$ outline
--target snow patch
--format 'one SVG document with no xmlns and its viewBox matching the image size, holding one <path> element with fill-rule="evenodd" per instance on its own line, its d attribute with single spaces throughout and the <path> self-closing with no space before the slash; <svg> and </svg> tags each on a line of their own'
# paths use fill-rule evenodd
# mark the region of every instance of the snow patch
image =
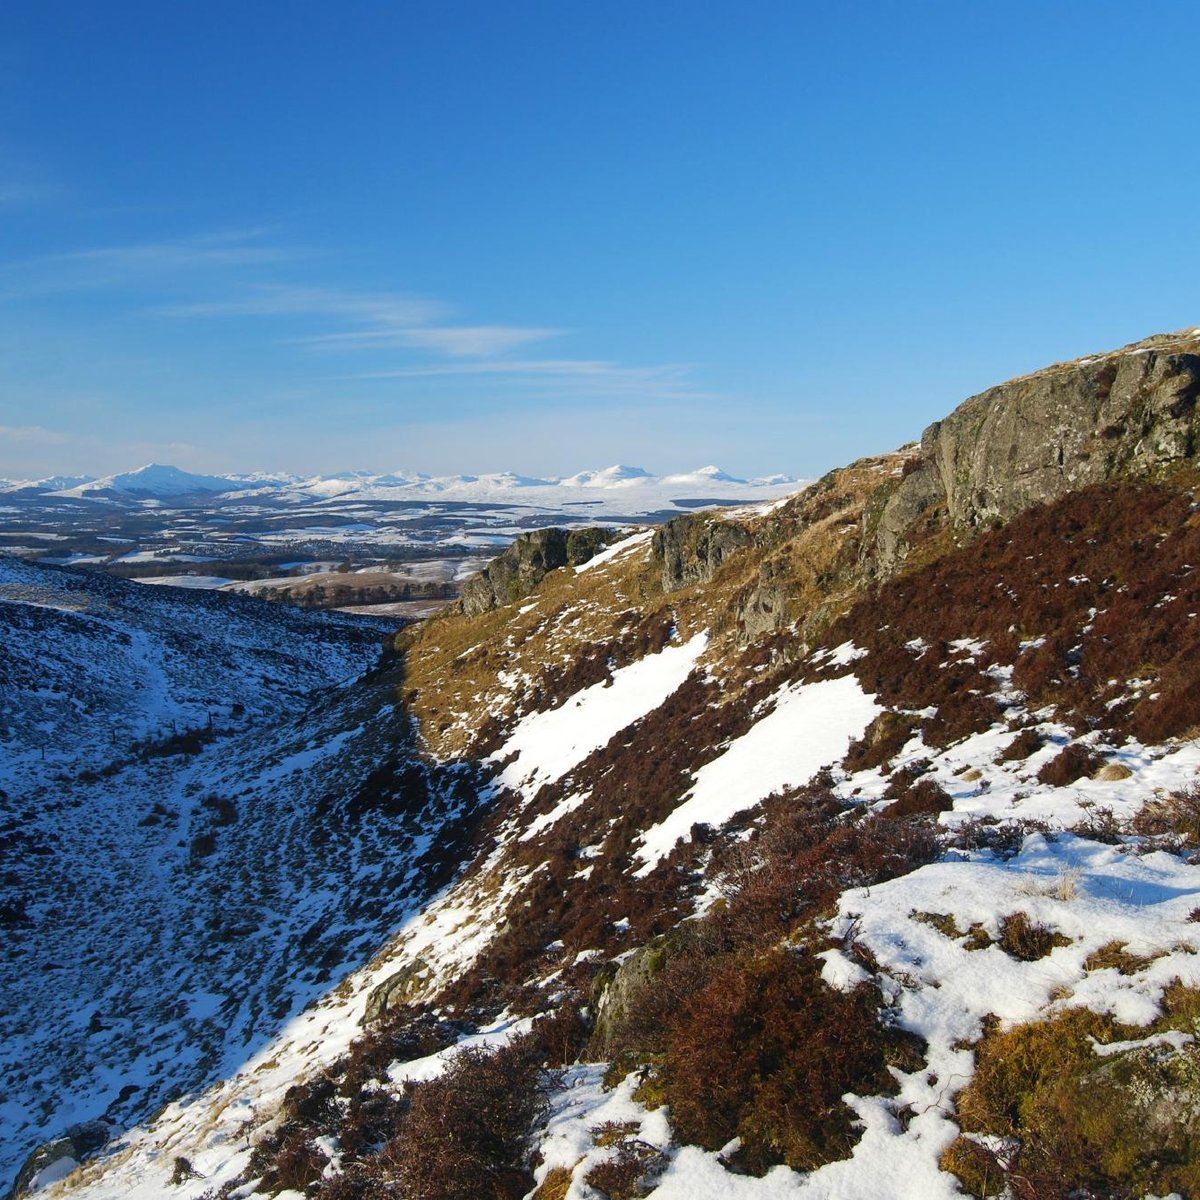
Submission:
<svg viewBox="0 0 1200 1200">
<path fill-rule="evenodd" d="M 673 812 L 663 821 L 644 832 L 638 853 L 643 865 L 634 874 L 644 878 L 699 821 L 717 827 L 780 790 L 809 782 L 821 768 L 841 760 L 852 740 L 861 734 L 880 709 L 851 674 L 832 680 L 784 687 L 776 696 L 774 709 L 714 760 L 696 772 L 692 788 Z"/>
<path fill-rule="evenodd" d="M 498 782 L 531 798 L 542 785 L 557 780 L 609 741 L 612 736 L 659 706 L 683 683 L 708 645 L 708 633 L 700 633 L 683 645 L 670 646 L 629 666 L 614 671 L 610 680 L 590 687 L 567 699 L 561 707 L 522 718 L 505 744 L 487 761 L 504 762 L 515 756 L 498 775 Z"/>
</svg>

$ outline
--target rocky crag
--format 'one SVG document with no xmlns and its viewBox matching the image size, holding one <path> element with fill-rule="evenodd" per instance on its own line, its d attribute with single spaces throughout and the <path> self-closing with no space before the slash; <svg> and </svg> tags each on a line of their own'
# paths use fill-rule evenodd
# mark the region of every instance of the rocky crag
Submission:
<svg viewBox="0 0 1200 1200">
<path fill-rule="evenodd" d="M 905 556 L 914 524 L 931 511 L 940 512 L 959 534 L 1003 522 L 1034 504 L 1045 503 L 1082 488 L 1116 478 L 1154 477 L 1195 457 L 1200 423 L 1195 406 L 1200 393 L 1200 333 L 1155 336 L 1111 353 L 1057 366 L 1002 384 L 964 402 L 952 414 L 928 427 L 901 480 L 871 499 L 878 516 L 873 542 L 866 548 L 881 573 L 892 571 Z"/>
</svg>

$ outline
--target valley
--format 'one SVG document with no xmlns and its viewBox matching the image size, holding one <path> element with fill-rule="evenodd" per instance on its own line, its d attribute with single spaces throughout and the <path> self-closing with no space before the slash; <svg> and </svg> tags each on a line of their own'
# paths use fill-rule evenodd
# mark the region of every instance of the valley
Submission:
<svg viewBox="0 0 1200 1200">
<path fill-rule="evenodd" d="M 668 519 L 679 512 L 789 494 L 800 484 L 784 477 L 755 481 L 737 480 L 714 468 L 682 475 L 655 477 L 637 468 L 615 467 L 550 481 L 504 473 L 481 477 L 375 476 L 362 473 L 306 479 L 297 476 L 225 477 L 195 475 L 153 464 L 138 471 L 63 488 L 70 480 L 0 482 L 0 552 L 30 561 L 79 567 L 144 582 L 208 589 L 232 588 L 317 608 L 409 603 L 391 615 L 425 615 L 458 594 L 459 585 L 522 532 L 549 526 L 622 525 Z"/>
</svg>

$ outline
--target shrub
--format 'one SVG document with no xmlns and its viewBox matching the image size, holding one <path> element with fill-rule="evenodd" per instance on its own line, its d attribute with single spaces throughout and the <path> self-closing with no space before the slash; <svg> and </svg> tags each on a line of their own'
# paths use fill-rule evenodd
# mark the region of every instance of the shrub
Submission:
<svg viewBox="0 0 1200 1200">
<path fill-rule="evenodd" d="M 193 837 L 189 844 L 189 851 L 190 861 L 193 866 L 202 859 L 210 856 L 216 852 L 216 838 L 214 833 L 208 832 Z"/>
<path fill-rule="evenodd" d="M 1132 829 L 1142 836 L 1168 837 L 1177 839 L 1182 843 L 1194 845 L 1200 842 L 1200 786 L 1192 785 L 1167 796 L 1150 800 L 1143 807 L 1132 819 Z"/>
<path fill-rule="evenodd" d="M 519 1200 L 534 1187 L 527 1162 L 532 1132 L 548 1111 L 548 1077 L 525 1039 L 518 1039 L 498 1050 L 468 1049 L 458 1052 L 441 1077 L 412 1086 L 410 1110 L 398 1135 L 385 1146 L 380 1158 L 391 1168 L 402 1195 L 411 1200 Z"/>
<path fill-rule="evenodd" d="M 1021 729 L 1005 749 L 998 757 L 997 762 L 1006 762 L 1024 760 L 1041 748 L 1045 744 L 1043 738 L 1032 726 Z"/>
<path fill-rule="evenodd" d="M 1182 679 L 1176 678 L 1174 672 L 1164 673 L 1157 696 L 1149 697 L 1138 704 L 1130 722 L 1131 731 L 1142 741 L 1148 743 L 1160 743 L 1173 736 L 1187 736 L 1200 725 L 1200 682 L 1189 676 Z"/>
<path fill-rule="evenodd" d="M 172 1185 L 179 1186 L 190 1181 L 201 1177 L 187 1158 L 182 1156 L 175 1156 L 171 1181 Z"/>
<path fill-rule="evenodd" d="M 1130 1197 L 1174 1192 L 1195 1196 L 1200 1182 L 1200 1114 L 1193 1100 L 1200 1080 L 1200 1052 L 1192 1045 L 1178 1051 L 1156 1047 L 1137 1047 L 1101 1057 L 1093 1045 L 1138 1038 L 1194 1020 L 1197 993 L 1176 986 L 1164 999 L 1164 1015 L 1147 1028 L 1116 1025 L 1111 1016 L 1076 1009 L 1002 1033 L 993 1028 L 978 1046 L 976 1075 L 957 1100 L 962 1129 L 1008 1140 L 1004 1162 L 981 1147 L 972 1152 L 959 1141 L 943 1156 L 942 1165 L 956 1174 L 972 1195 L 989 1195 L 998 1171 L 1016 1200 L 1049 1200 L 1069 1196 Z"/>
<path fill-rule="evenodd" d="M 891 799 L 898 799 L 906 794 L 917 781 L 927 772 L 931 765 L 930 759 L 923 758 L 912 762 L 891 773 L 887 787 L 883 794 L 884 798 Z"/>
<path fill-rule="evenodd" d="M 352 1042 L 349 1054 L 341 1066 L 343 1071 L 339 1090 L 342 1096 L 352 1098 L 360 1093 L 369 1080 L 384 1080 L 390 1064 L 428 1056 L 453 1045 L 467 1028 L 458 1024 L 440 1020 L 431 1015 L 406 1009 L 395 1009 L 386 1011 L 381 1020 Z"/>
<path fill-rule="evenodd" d="M 943 787 L 932 778 L 922 778 L 912 785 L 902 797 L 882 811 L 880 815 L 889 819 L 922 815 L 930 815 L 951 810 L 953 806 L 953 800 Z"/>
<path fill-rule="evenodd" d="M 846 995 L 821 983 L 819 961 L 777 949 L 758 959 L 729 959 L 677 1014 L 669 1032 L 661 1070 L 664 1093 L 679 1137 L 714 1151 L 739 1136 L 738 1165 L 759 1174 L 778 1161 L 803 1171 L 848 1154 L 857 1139 L 850 1111 L 840 1099 L 845 1092 L 893 1091 L 894 1084 L 886 1069 L 877 1011 L 881 999 L 873 989 L 863 987 Z"/>
<path fill-rule="evenodd" d="M 586 1046 L 590 1029 L 580 996 L 572 996 L 562 1003 L 554 1011 L 535 1020 L 528 1034 L 528 1052 L 540 1063 L 550 1068 L 561 1068 L 575 1062 Z"/>
<path fill-rule="evenodd" d="M 1116 969 L 1119 974 L 1127 976 L 1135 974 L 1151 963 L 1154 958 L 1133 954 L 1125 949 L 1126 943 L 1114 940 L 1107 943 L 1091 953 L 1084 962 L 1085 971 L 1108 969 Z"/>
<path fill-rule="evenodd" d="M 993 1151 L 969 1137 L 961 1135 L 942 1153 L 939 1162 L 941 1169 L 955 1175 L 968 1195 L 982 1199 L 1000 1195 L 1007 1187 L 1005 1168 Z"/>
<path fill-rule="evenodd" d="M 608 1200 L 637 1200 L 650 1194 L 667 1162 L 666 1156 L 654 1146 L 637 1139 L 626 1139 L 617 1142 L 613 1156 L 598 1163 L 590 1169 L 585 1177 L 586 1182 Z"/>
<path fill-rule="evenodd" d="M 929 745 L 944 748 L 977 733 L 987 731 L 999 720 L 1000 713 L 995 701 L 977 689 L 967 687 L 965 679 L 961 686 L 948 685 L 950 689 L 938 698 L 936 714 L 924 724 L 924 737 Z"/>
<path fill-rule="evenodd" d="M 1111 807 L 1095 805 L 1089 802 L 1084 802 L 1079 805 L 1084 810 L 1085 816 L 1071 827 L 1071 832 L 1078 836 L 1113 845 L 1120 843 L 1125 833 L 1123 824 Z"/>
<path fill-rule="evenodd" d="M 839 804 L 833 800 L 826 809 L 794 809 L 789 819 L 776 821 L 758 844 L 762 863 L 730 898 L 725 909 L 714 914 L 714 920 L 734 943 L 743 946 L 764 945 L 790 933 L 804 920 L 830 904 L 845 888 L 868 886 L 902 875 L 934 859 L 941 852 L 936 830 L 928 820 L 890 820 L 872 816 L 857 820 L 837 820 L 834 814 Z"/>
<path fill-rule="evenodd" d="M 261 1175 L 259 1188 L 270 1195 L 289 1189 L 307 1194 L 310 1187 L 320 1181 L 328 1159 L 314 1141 L 309 1130 L 299 1123 L 290 1122 L 260 1141 L 251 1157 L 248 1170 L 251 1175 Z"/>
<path fill-rule="evenodd" d="M 1104 764 L 1104 759 L 1089 748 L 1078 743 L 1072 743 L 1064 748 L 1055 758 L 1042 766 L 1037 775 L 1038 781 L 1044 784 L 1060 787 L 1068 785 L 1081 778 L 1088 778 Z"/>
<path fill-rule="evenodd" d="M 991 817 L 979 817 L 965 820 L 953 831 L 951 843 L 955 848 L 967 850 L 990 850 L 998 857 L 1004 859 L 1013 857 L 1022 847 L 1027 834 L 1038 829 L 1039 822 L 1017 820 L 1002 823 Z"/>
<path fill-rule="evenodd" d="M 211 793 L 202 799 L 201 804 L 213 814 L 213 824 L 217 826 L 228 826 L 236 823 L 238 818 L 238 808 L 234 800 Z"/>
<path fill-rule="evenodd" d="M 316 1194 L 318 1200 L 405 1200 L 396 1184 L 377 1163 L 357 1164 L 352 1164 L 343 1172 L 323 1181 Z"/>
<path fill-rule="evenodd" d="M 283 1098 L 281 1112 L 285 1121 L 301 1123 L 310 1129 L 318 1130 L 323 1133 L 334 1133 L 342 1116 L 337 1101 L 337 1087 L 332 1078 L 323 1074 L 312 1080 L 294 1085 L 288 1089 Z"/>
<path fill-rule="evenodd" d="M 1056 947 L 1069 944 L 1069 939 L 1045 926 L 1034 922 L 1024 912 L 1016 912 L 1001 919 L 998 943 L 1005 952 L 1020 961 L 1031 962 L 1045 957 Z"/>
<path fill-rule="evenodd" d="M 876 717 L 867 728 L 862 738 L 851 743 L 843 764 L 848 771 L 854 772 L 883 766 L 899 753 L 912 737 L 918 726 L 918 719 L 910 714 L 885 711 Z"/>
</svg>

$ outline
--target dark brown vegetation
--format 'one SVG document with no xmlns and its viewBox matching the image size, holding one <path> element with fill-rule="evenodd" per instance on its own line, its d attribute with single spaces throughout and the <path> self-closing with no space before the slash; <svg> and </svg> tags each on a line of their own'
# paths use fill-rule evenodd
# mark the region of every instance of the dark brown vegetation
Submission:
<svg viewBox="0 0 1200 1200">
<path fill-rule="evenodd" d="M 406 1200 L 517 1200 L 533 1187 L 529 1166 L 530 1139 L 544 1115 L 555 1068 L 578 1057 L 585 1037 L 577 1004 L 569 1003 L 499 1049 L 466 1049 L 452 1056 L 444 1073 L 432 1080 L 398 1087 L 389 1080 L 388 1067 L 446 1049 L 467 1031 L 425 1012 L 400 1010 L 352 1045 L 350 1053 L 324 1073 L 288 1090 L 281 1107 L 280 1124 L 257 1144 L 245 1178 L 260 1178 L 259 1189 L 271 1194 L 290 1188 L 326 1200 L 374 1200 L 379 1197 L 402 1197 Z M 331 1177 L 324 1176 L 329 1161 L 316 1142 L 321 1136 L 337 1141 L 343 1168 Z"/>
<path fill-rule="evenodd" d="M 953 806 L 952 798 L 936 780 L 921 775 L 926 766 L 915 764 L 893 773 L 884 794 L 886 798 L 895 800 L 880 814 L 892 819 L 921 815 L 928 815 L 950 810 Z"/>
<path fill-rule="evenodd" d="M 679 927 L 661 942 L 661 968 L 646 979 L 602 1050 L 616 1059 L 618 1075 L 638 1065 L 646 1074 L 645 1097 L 669 1103 L 678 1136 L 714 1150 L 740 1137 L 736 1166 L 759 1174 L 780 1161 L 805 1170 L 846 1154 L 858 1138 L 841 1096 L 847 1090 L 888 1092 L 894 1089 L 884 1065 L 901 1041 L 881 1020 L 881 996 L 870 986 L 845 994 L 823 985 L 810 922 L 846 888 L 892 878 L 930 860 L 939 850 L 930 826 L 920 821 L 889 820 L 852 813 L 828 791 L 809 787 L 769 801 L 766 817 L 746 841 L 724 838 L 715 843 L 713 871 L 725 882 L 726 898 L 702 920 Z"/>
<path fill-rule="evenodd" d="M 988 667 L 1013 667 L 1013 684 L 1027 695 L 1030 709 L 1051 704 L 1080 727 L 1131 732 L 1147 743 L 1185 734 L 1200 722 L 1200 680 L 1193 669 L 1200 649 L 1200 535 L 1191 487 L 1180 484 L 1113 483 L 1096 486 L 1029 510 L 964 547 L 885 583 L 831 628 L 830 645 L 849 639 L 870 652 L 854 666 L 865 687 L 894 709 L 937 708 L 937 717 L 923 722 L 926 741 L 936 746 L 988 727 L 1002 715 L 989 697 L 997 688 Z M 978 654 L 956 649 L 950 643 L 965 637 L 986 643 Z M 1033 752 L 1032 736 L 1023 733 L 1010 749 L 1012 756 Z M 896 749 L 895 737 L 877 752 L 879 762 Z M 868 750 L 856 748 L 855 765 L 869 765 Z"/>
<path fill-rule="evenodd" d="M 1194 785 L 1148 802 L 1132 819 L 1132 829 L 1137 834 L 1176 843 L 1181 848 L 1194 848 L 1200 844 L 1200 786 Z"/>
<path fill-rule="evenodd" d="M 1029 726 L 1020 730 L 1010 743 L 998 757 L 997 761 L 1001 762 L 1020 761 L 1028 758 L 1045 744 L 1042 736 L 1034 729 Z"/>
<path fill-rule="evenodd" d="M 528 1165 L 531 1133 L 547 1113 L 548 1082 L 543 1065 L 530 1046 L 519 1039 L 501 1050 L 468 1049 L 459 1052 L 443 1075 L 411 1089 L 411 1105 L 397 1135 L 384 1146 L 379 1157 L 398 1183 L 400 1194 L 413 1200 L 520 1200 L 534 1185 Z"/>
<path fill-rule="evenodd" d="M 666 1164 L 666 1156 L 654 1146 L 635 1138 L 624 1138 L 616 1142 L 612 1157 L 592 1167 L 586 1175 L 586 1182 L 608 1200 L 636 1200 L 649 1194 Z"/>
<path fill-rule="evenodd" d="M 1082 778 L 1089 778 L 1104 764 L 1104 758 L 1079 743 L 1071 743 L 1038 771 L 1037 777 L 1040 782 L 1053 786 L 1066 786 Z"/>
<path fill-rule="evenodd" d="M 497 937 L 468 971 L 440 996 L 440 1002 L 465 1013 L 506 1003 L 516 1011 L 539 1011 L 541 1002 L 524 987 L 541 961 L 550 969 L 545 949 L 560 940 L 571 958 L 581 949 L 601 949 L 607 956 L 642 943 L 672 927 L 688 909 L 703 881 L 694 869 L 702 847 L 698 841 L 683 845 L 647 878 L 635 879 L 631 873 L 639 833 L 669 813 L 690 785 L 693 771 L 719 754 L 723 744 L 749 729 L 761 690 L 751 690 L 730 703 L 720 703 L 720 688 L 694 673 L 660 707 L 618 734 L 566 777 L 541 789 L 527 817 L 550 811 L 564 799 L 585 786 L 590 795 L 585 806 L 538 837 L 514 846 L 509 869 L 535 869 L 534 878 L 511 903 Z M 584 860 L 580 853 L 585 847 L 603 845 L 603 855 Z M 584 865 L 592 867 L 587 880 L 576 878 Z M 619 933 L 615 922 L 628 921 Z"/>
<path fill-rule="evenodd" d="M 1020 961 L 1031 962 L 1045 957 L 1056 947 L 1069 944 L 1069 940 L 1051 929 L 1033 921 L 1024 912 L 1016 912 L 1003 918 L 1000 923 L 999 945 L 1007 953 Z"/>
<path fill-rule="evenodd" d="M 845 995 L 820 983 L 821 960 L 782 948 L 758 958 L 737 955 L 722 962 L 678 1014 L 667 1031 L 659 1077 L 664 1097 L 671 1107 L 673 1125 L 680 1138 L 715 1151 L 734 1137 L 742 1138 L 737 1164 L 758 1174 L 780 1160 L 801 1171 L 847 1154 L 858 1138 L 841 1097 L 849 1089 L 866 1094 L 894 1091 L 894 1083 L 886 1068 L 879 1014 L 880 996 L 868 987 Z"/>
</svg>

